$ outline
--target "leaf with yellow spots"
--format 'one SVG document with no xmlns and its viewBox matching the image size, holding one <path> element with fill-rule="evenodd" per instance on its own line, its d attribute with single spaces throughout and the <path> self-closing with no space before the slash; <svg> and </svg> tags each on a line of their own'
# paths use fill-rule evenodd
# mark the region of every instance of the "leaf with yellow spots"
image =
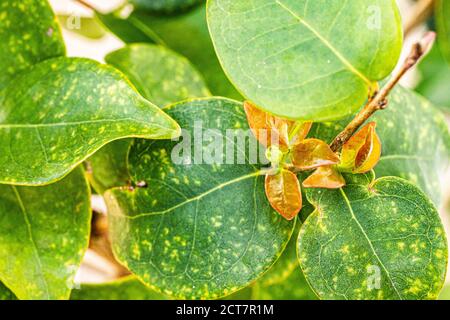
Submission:
<svg viewBox="0 0 450 320">
<path fill-rule="evenodd" d="M 389 98 L 389 109 L 376 113 L 371 119 L 377 123 L 377 133 L 383 145 L 380 161 L 374 169 L 378 177 L 391 176 L 397 176 L 409 180 L 418 186 L 432 199 L 436 206 L 440 207 L 442 195 L 442 175 L 448 168 L 450 157 L 450 134 L 444 116 L 424 98 L 408 89 L 398 87 L 393 90 Z M 347 119 L 341 122 L 316 124 L 312 130 L 312 135 L 330 143 L 338 133 L 342 131 L 351 119 Z"/>
<path fill-rule="evenodd" d="M 91 216 L 89 187 L 81 168 L 77 168 L 68 176 L 59 182 L 45 187 L 25 187 L 6 185 L 0 186 L 0 250 L 0 281 L 13 292 L 20 299 L 68 299 L 70 294 L 74 278 L 88 245 L 89 240 Z"/>
<path fill-rule="evenodd" d="M 265 189 L 267 197 L 272 207 L 286 219 L 291 220 L 297 216 L 302 207 L 302 197 L 300 184 L 296 175 L 290 171 L 282 169 L 278 174 L 267 174 L 265 181 Z"/>
<path fill-rule="evenodd" d="M 307 197 L 316 209 L 306 220 L 301 229 L 298 240 L 299 261 L 307 279 L 316 293 L 323 299 L 436 299 L 444 283 L 447 264 L 447 239 L 438 212 L 426 195 L 410 182 L 396 177 L 386 177 L 375 180 L 372 173 L 364 175 L 346 175 L 347 186 L 339 190 L 307 189 Z"/>
<path fill-rule="evenodd" d="M 376 124 L 375 122 L 370 122 L 362 128 L 344 144 L 341 154 L 341 162 L 339 166 L 340 170 L 355 173 L 365 173 L 370 171 L 378 164 L 381 154 L 381 142 L 375 130 Z"/>
<path fill-rule="evenodd" d="M 180 141 L 163 141 L 151 142 L 137 139 L 132 145 L 128 162 L 133 182 L 144 181 L 148 187 L 132 189 L 118 188 L 107 191 L 104 196 L 108 207 L 112 244 L 116 257 L 124 264 L 143 282 L 170 296 L 192 299 L 213 299 L 231 294 L 247 286 L 263 274 L 277 259 L 285 247 L 293 231 L 294 223 L 287 221 L 271 208 L 264 191 L 264 176 L 266 172 L 258 159 L 253 162 L 250 155 L 251 146 L 259 146 L 249 129 L 244 109 L 241 103 L 222 98 L 190 100 L 164 108 L 183 128 L 184 134 Z M 202 145 L 186 143 L 200 129 L 199 122 L 206 133 L 208 128 L 216 130 L 216 139 L 229 147 L 217 150 L 208 140 Z M 244 147 L 230 137 L 231 133 L 237 136 L 245 132 L 249 144 Z M 215 149 L 215 157 L 211 158 L 211 149 Z M 238 159 L 243 160 L 241 164 L 235 164 Z M 228 159 L 235 159 L 231 164 Z"/>
<path fill-rule="evenodd" d="M 106 56 L 105 61 L 123 72 L 143 96 L 143 97 L 161 107 L 191 98 L 211 96 L 202 77 L 186 58 L 164 47 L 148 44 L 131 44 Z M 130 179 L 126 163 L 126 159 L 131 139 L 112 142 L 95 153 L 89 160 L 91 169 L 90 180 L 96 191 L 102 193 L 111 188 L 129 184 Z"/>
<path fill-rule="evenodd" d="M 65 55 L 65 48 L 60 28 L 47 0 L 23 0 L 19 1 L 9 0 L 3 0 L 0 4 L 0 71 L 0 91 L 18 74 L 26 70 L 35 64 L 48 59 Z"/>
<path fill-rule="evenodd" d="M 127 6 L 107 15 L 96 12 L 99 18 L 106 27 L 123 41 L 128 44 L 133 43 L 153 43 L 162 45 L 184 56 L 197 68 L 204 78 L 213 95 L 238 99 L 242 98 L 230 82 L 221 67 L 215 52 L 210 36 L 206 20 L 206 4 L 201 4 L 191 10 L 172 15 L 156 15 L 140 10 L 134 10 L 130 15 L 129 10 L 125 18 L 123 18 L 122 10 L 126 11 L 130 8 Z"/>
<path fill-rule="evenodd" d="M 67 58 L 55 58 L 39 63 L 17 77 L 0 93 L 0 137 L 0 183 L 19 185 L 42 185 L 52 183 L 67 175 L 71 170 L 107 143 L 121 138 L 136 137 L 151 139 L 168 139 L 178 136 L 181 128 L 173 120 L 157 107 L 140 96 L 130 85 L 127 79 L 115 69 L 87 59 Z"/>
<path fill-rule="evenodd" d="M 301 224 L 300 220 L 297 220 L 297 225 L 294 233 L 284 252 L 271 269 L 254 283 L 248 287 L 232 295 L 226 297 L 227 300 L 317 300 L 318 298 L 309 286 L 302 271 L 298 262 L 296 249 L 297 237 Z M 308 215 L 308 212 L 303 213 L 310 210 L 308 203 L 302 210 L 301 215 Z"/>
</svg>

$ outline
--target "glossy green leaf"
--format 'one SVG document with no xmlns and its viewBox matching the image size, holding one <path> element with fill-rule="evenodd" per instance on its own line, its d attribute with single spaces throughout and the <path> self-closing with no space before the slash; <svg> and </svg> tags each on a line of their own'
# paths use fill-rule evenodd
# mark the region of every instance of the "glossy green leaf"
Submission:
<svg viewBox="0 0 450 320">
<path fill-rule="evenodd" d="M 131 3 L 135 5 L 138 9 L 147 10 L 152 12 L 161 13 L 171 13 L 182 10 L 185 10 L 203 2 L 205 0 L 130 0 Z"/>
<path fill-rule="evenodd" d="M 110 216 L 110 232 L 116 257 L 145 283 L 168 295 L 180 298 L 219 298 L 243 288 L 256 279 L 270 267 L 282 252 L 292 233 L 293 223 L 285 220 L 270 207 L 264 192 L 264 176 L 259 165 L 252 165 L 246 157 L 247 151 L 235 143 L 231 145 L 234 159 L 247 159 L 244 164 L 222 164 L 219 158 L 206 160 L 212 152 L 209 144 L 213 138 L 206 138 L 202 146 L 189 143 L 187 132 L 193 137 L 200 129 L 200 124 L 205 129 L 215 129 L 214 138 L 224 144 L 225 129 L 243 129 L 248 136 L 248 143 L 258 144 L 249 130 L 243 104 L 221 98 L 212 98 L 180 103 L 165 109 L 186 131 L 182 144 L 175 141 L 148 142 L 137 139 L 130 150 L 129 165 L 133 181 L 146 183 L 149 187 L 132 190 L 118 188 L 106 192 L 105 198 Z M 200 154 L 206 162 L 198 163 Z M 218 151 L 217 155 L 224 160 L 224 154 Z M 202 154 L 193 149 L 202 147 Z M 237 135 L 242 131 L 231 131 Z M 179 149 L 186 145 L 184 152 Z"/>
<path fill-rule="evenodd" d="M 7 185 L 0 186 L 0 262 L 0 281 L 13 291 L 19 299 L 69 299 L 73 279 L 88 245 L 90 230 L 91 217 L 89 188 L 82 169 L 78 168 L 60 182 L 44 187 L 22 187 Z"/>
<path fill-rule="evenodd" d="M 299 264 L 297 257 L 296 242 L 297 244 L 298 227 L 288 245 L 280 258 L 271 269 L 252 286 L 252 293 L 251 298 L 254 300 L 316 300 L 317 297 L 307 283 Z"/>
<path fill-rule="evenodd" d="M 3 0 L 0 5 L 0 68 L 2 71 L 0 75 L 0 90 L 4 88 L 15 76 L 37 63 L 50 58 L 65 55 L 65 48 L 60 29 L 57 23 L 54 15 L 49 5 L 46 0 L 23 0 L 19 1 L 9 0 Z"/>
<path fill-rule="evenodd" d="M 206 12 L 205 5 L 202 5 L 186 13 L 170 16 L 164 16 L 152 15 L 144 12 L 134 11 L 127 19 L 121 19 L 118 13 L 107 15 L 98 14 L 100 18 L 106 26 L 126 43 L 141 42 L 149 42 L 164 45 L 188 58 L 200 72 L 203 76 L 209 88 L 214 95 L 238 99 L 242 99 L 225 75 L 216 56 L 210 37 L 206 21 Z"/>
<path fill-rule="evenodd" d="M 124 73 L 143 96 L 150 101 L 161 107 L 173 103 L 191 98 L 205 97 L 211 95 L 202 77 L 190 62 L 182 56 L 164 47 L 148 44 L 131 44 L 106 56 L 105 61 Z"/>
<path fill-rule="evenodd" d="M 436 0 L 436 21 L 439 40 L 439 44 L 443 54 L 446 58 L 450 64 L 450 2 L 447 0 Z"/>
<path fill-rule="evenodd" d="M 115 281 L 101 284 L 84 284 L 78 289 L 72 291 L 71 300 L 167 300 L 168 298 L 161 294 L 147 287 L 132 275 Z"/>
<path fill-rule="evenodd" d="M 431 101 L 435 105 L 447 111 L 450 111 L 450 96 L 449 92 L 450 74 L 450 64 L 447 64 L 437 44 L 435 45 L 428 55 L 421 61 L 418 67 L 420 74 L 420 81 L 415 90 Z"/>
<path fill-rule="evenodd" d="M 354 177 L 346 176 L 347 187 L 336 190 L 326 190 L 308 189 L 308 199 L 317 209 L 306 221 L 301 228 L 298 244 L 299 260 L 306 277 L 316 293 L 323 299 L 436 299 L 444 283 L 447 265 L 447 239 L 437 211 L 427 196 L 411 183 L 396 177 L 385 177 L 373 181 L 373 176 L 368 174 Z"/>
<path fill-rule="evenodd" d="M 158 108 L 140 96 L 130 85 L 127 79 L 113 68 L 83 59 L 56 58 L 37 64 L 27 72 L 14 79 L 0 94 L 0 165 L 2 169 L 0 173 L 0 182 L 19 185 L 39 185 L 51 183 L 61 178 L 89 156 L 110 141 L 127 137 L 137 137 L 153 139 L 167 139 L 179 134 L 179 126 Z"/>
<path fill-rule="evenodd" d="M 382 143 L 382 156 L 375 170 L 378 177 L 391 176 L 396 176 L 404 178 L 419 186 L 433 201 L 438 207 L 441 202 L 441 193 L 444 175 L 442 174 L 448 167 L 450 156 L 450 135 L 444 117 L 425 99 L 410 90 L 398 87 L 390 95 L 388 108 L 375 114 L 370 120 L 377 122 L 377 131 Z M 343 128 L 350 120 L 346 120 L 338 123 L 326 123 L 318 125 L 312 130 L 311 135 L 330 142 Z"/>
<path fill-rule="evenodd" d="M 354 0 L 350 1 L 334 0 L 257 0 L 253 1 L 241 0 L 208 0 L 208 23 L 218 56 L 228 76 L 244 96 L 266 111 L 279 116 L 295 119 L 319 121 L 333 120 L 348 116 L 363 104 L 369 94 L 376 86 L 376 81 L 383 79 L 393 70 L 399 57 L 402 45 L 402 33 L 399 13 L 395 0 L 380 1 L 368 0 Z"/>
<path fill-rule="evenodd" d="M 211 96 L 200 74 L 190 63 L 187 59 L 163 47 L 150 44 L 132 44 L 108 55 L 106 61 L 124 73 L 138 90 L 145 98 L 161 107 L 173 103 L 191 98 Z M 131 140 L 127 139 L 114 142 L 105 146 L 92 156 L 89 160 L 92 171 L 90 178 L 91 183 L 98 192 L 102 193 L 111 188 L 128 185 L 130 180 L 126 162 L 127 154 Z"/>
</svg>

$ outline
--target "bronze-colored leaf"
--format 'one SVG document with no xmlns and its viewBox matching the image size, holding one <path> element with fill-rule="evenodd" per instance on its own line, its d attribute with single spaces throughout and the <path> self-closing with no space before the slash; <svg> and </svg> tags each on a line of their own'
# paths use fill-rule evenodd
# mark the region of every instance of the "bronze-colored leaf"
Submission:
<svg viewBox="0 0 450 320">
<path fill-rule="evenodd" d="M 324 167 L 320 167 L 312 174 L 305 180 L 303 182 L 303 187 L 308 188 L 316 188 L 333 189 L 337 189 L 343 187 L 346 183 L 342 175 L 336 170 L 334 166 L 326 166 Z"/>
<path fill-rule="evenodd" d="M 381 154 L 381 142 L 375 130 L 376 126 L 376 122 L 370 122 L 354 135 L 343 147 L 341 157 L 341 162 L 340 166 L 341 170 L 356 173 L 365 173 L 373 169 L 379 161 Z"/>
<path fill-rule="evenodd" d="M 302 207 L 302 197 L 300 184 L 296 175 L 290 171 L 286 170 L 281 170 L 277 175 L 267 175 L 265 181 L 265 188 L 268 199 L 272 207 L 286 219 L 291 220 L 297 216 Z"/>
<path fill-rule="evenodd" d="M 312 128 L 313 122 L 302 122 L 296 131 L 293 135 L 290 142 L 291 146 L 294 146 L 300 143 L 306 138 Z"/>
<path fill-rule="evenodd" d="M 314 169 L 323 166 L 328 166 L 336 164 L 340 162 L 338 155 L 334 153 L 331 149 L 328 144 L 321 140 L 317 139 L 306 139 L 297 144 L 293 149 L 291 158 L 294 165 L 297 169 L 304 171 Z"/>
<path fill-rule="evenodd" d="M 285 120 L 269 114 L 259 109 L 247 100 L 244 104 L 245 111 L 247 116 L 248 123 L 254 135 L 260 143 L 267 147 L 277 144 L 279 145 L 281 149 L 289 147 L 289 132 L 294 122 L 287 120 Z"/>
</svg>

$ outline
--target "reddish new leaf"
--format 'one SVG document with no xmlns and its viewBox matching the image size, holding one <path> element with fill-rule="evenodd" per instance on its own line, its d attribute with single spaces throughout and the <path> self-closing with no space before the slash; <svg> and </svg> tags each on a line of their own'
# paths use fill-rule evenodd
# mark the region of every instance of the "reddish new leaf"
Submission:
<svg viewBox="0 0 450 320">
<path fill-rule="evenodd" d="M 297 169 L 304 171 L 314 169 L 323 166 L 328 166 L 336 164 L 340 162 L 339 158 L 324 141 L 317 139 L 306 139 L 297 144 L 293 149 L 291 158 L 294 165 Z"/>
<path fill-rule="evenodd" d="M 376 122 L 370 122 L 358 132 L 343 146 L 341 156 L 341 162 L 340 166 L 341 170 L 356 173 L 364 173 L 373 169 L 379 161 L 381 154 L 381 142 L 375 130 L 376 126 Z"/>
<path fill-rule="evenodd" d="M 293 135 L 293 137 L 290 142 L 292 147 L 300 143 L 306 138 L 312 128 L 313 122 L 305 122 L 301 124 Z"/>
<path fill-rule="evenodd" d="M 272 207 L 286 219 L 291 220 L 297 216 L 302 207 L 302 198 L 300 184 L 296 175 L 290 171 L 286 170 L 281 170 L 277 175 L 266 175 L 265 188 L 267 197 Z"/>
<path fill-rule="evenodd" d="M 292 121 L 282 119 L 269 114 L 259 109 L 249 102 L 245 102 L 244 106 L 247 117 L 248 123 L 254 135 L 260 143 L 267 147 L 277 144 L 282 148 L 287 148 L 289 145 L 289 132 L 293 124 Z"/>
<path fill-rule="evenodd" d="M 305 180 L 303 182 L 303 187 L 308 188 L 316 188 L 333 189 L 337 189 L 342 187 L 346 184 L 344 179 L 342 175 L 332 166 L 326 166 L 324 167 L 320 167 L 312 174 Z"/>
</svg>

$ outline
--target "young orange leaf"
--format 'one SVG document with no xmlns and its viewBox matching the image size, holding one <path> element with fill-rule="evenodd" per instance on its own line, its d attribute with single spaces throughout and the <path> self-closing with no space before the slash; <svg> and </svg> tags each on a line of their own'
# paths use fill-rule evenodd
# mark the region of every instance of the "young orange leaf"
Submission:
<svg viewBox="0 0 450 320">
<path fill-rule="evenodd" d="M 313 123 L 314 122 L 303 122 L 294 134 L 290 142 L 292 146 L 294 146 L 298 144 L 306 138 L 312 127 Z"/>
<path fill-rule="evenodd" d="M 259 109 L 251 103 L 246 101 L 244 104 L 245 111 L 247 116 L 248 123 L 253 133 L 259 142 L 265 146 L 268 147 L 274 144 L 278 144 L 282 148 L 287 148 L 289 144 L 289 131 L 293 124 L 292 121 L 282 119 L 269 114 Z"/>
<path fill-rule="evenodd" d="M 381 154 L 381 142 L 375 130 L 376 126 L 376 122 L 370 122 L 352 137 L 342 148 L 340 168 L 344 171 L 349 171 L 355 173 L 364 173 L 373 169 L 379 161 Z"/>
<path fill-rule="evenodd" d="M 272 207 L 287 220 L 293 220 L 298 214 L 302 207 L 302 198 L 300 184 L 296 175 L 290 171 L 286 170 L 281 170 L 277 175 L 267 175 L 265 181 L 265 189 L 267 197 Z"/>
<path fill-rule="evenodd" d="M 332 166 L 326 166 L 324 167 L 320 167 L 312 174 L 305 180 L 303 182 L 303 187 L 308 188 L 316 188 L 333 189 L 337 189 L 342 187 L 346 184 L 344 179 L 342 175 Z"/>
<path fill-rule="evenodd" d="M 304 171 L 309 170 L 323 166 L 328 166 L 338 164 L 340 160 L 339 158 L 324 141 L 317 139 L 307 139 L 302 141 L 295 146 L 292 151 L 292 161 L 295 167 L 300 170 Z"/>
</svg>

